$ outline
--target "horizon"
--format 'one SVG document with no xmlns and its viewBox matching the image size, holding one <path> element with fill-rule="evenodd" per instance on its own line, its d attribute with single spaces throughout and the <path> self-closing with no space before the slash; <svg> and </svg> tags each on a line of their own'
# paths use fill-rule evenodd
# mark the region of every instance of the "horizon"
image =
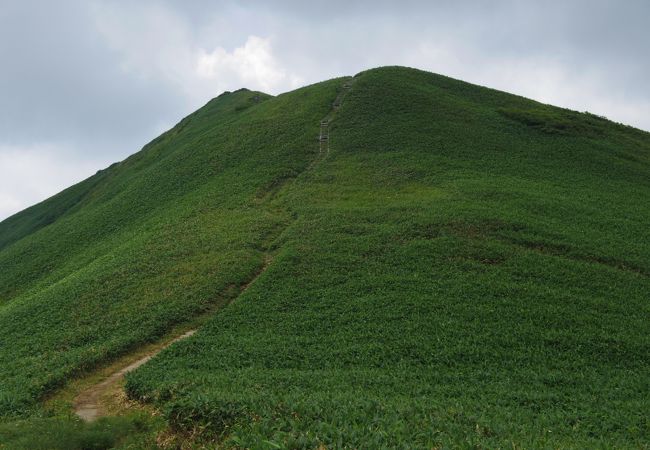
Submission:
<svg viewBox="0 0 650 450">
<path fill-rule="evenodd" d="M 231 2 L 194 2 L 190 5 L 178 5 L 166 0 L 137 3 L 95 1 L 84 3 L 71 0 L 54 5 L 37 0 L 8 3 L 0 13 L 0 50 L 7 67 L 0 76 L 0 95 L 4 100 L 4 120 L 0 121 L 0 221 L 57 193 L 117 161 L 121 161 L 218 94 L 244 87 L 274 95 L 335 77 L 349 75 L 377 67 L 397 65 L 416 68 L 569 109 L 605 116 L 612 121 L 650 131 L 650 93 L 645 85 L 650 68 L 644 56 L 650 33 L 641 24 L 650 12 L 650 5 L 633 1 L 622 7 L 613 1 L 583 2 L 515 2 L 504 0 L 487 7 L 471 0 L 459 3 L 406 1 L 397 6 L 384 2 L 373 3 L 373 9 L 336 2 L 324 7 L 291 2 L 238 4 Z"/>
</svg>

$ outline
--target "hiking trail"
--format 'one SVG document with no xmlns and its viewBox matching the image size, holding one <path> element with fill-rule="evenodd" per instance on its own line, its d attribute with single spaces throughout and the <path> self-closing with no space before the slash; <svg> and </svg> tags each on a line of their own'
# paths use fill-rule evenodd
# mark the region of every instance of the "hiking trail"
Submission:
<svg viewBox="0 0 650 450">
<path fill-rule="evenodd" d="M 106 397 L 116 389 L 126 374 L 138 368 L 148 362 L 162 351 L 175 343 L 188 338 L 196 333 L 196 327 L 174 337 L 162 345 L 158 346 L 135 361 L 127 363 L 107 376 L 103 380 L 84 389 L 77 394 L 73 402 L 73 409 L 75 414 L 84 421 L 91 422 L 107 415 L 105 404 Z M 309 164 L 305 170 L 307 171 L 314 167 L 316 163 L 329 155 L 330 147 L 330 139 L 329 126 L 352 86 L 354 78 L 350 77 L 345 79 L 328 113 L 320 122 L 320 133 L 318 137 L 319 147 L 318 157 Z M 252 278 L 242 287 L 238 296 L 233 299 L 234 301 L 252 285 L 266 270 L 271 263 L 272 257 L 267 254 L 262 266 Z"/>
</svg>

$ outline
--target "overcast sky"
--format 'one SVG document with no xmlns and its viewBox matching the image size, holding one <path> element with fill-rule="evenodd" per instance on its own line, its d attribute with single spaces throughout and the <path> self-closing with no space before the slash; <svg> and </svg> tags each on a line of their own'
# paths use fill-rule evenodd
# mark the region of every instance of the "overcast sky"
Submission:
<svg viewBox="0 0 650 450">
<path fill-rule="evenodd" d="M 364 69 L 384 65 L 403 65 L 420 68 L 577 110 L 593 112 L 650 131 L 650 0 L 480 1 L 352 1 L 187 1 L 0 0 L 0 220 L 49 196 L 140 149 L 142 145 L 221 92 L 246 87 L 275 94 L 339 75 L 352 75 Z"/>
</svg>

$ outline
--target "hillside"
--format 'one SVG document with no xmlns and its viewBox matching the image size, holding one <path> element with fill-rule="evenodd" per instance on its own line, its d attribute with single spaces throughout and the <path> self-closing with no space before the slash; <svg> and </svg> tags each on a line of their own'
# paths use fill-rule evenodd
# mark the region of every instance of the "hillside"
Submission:
<svg viewBox="0 0 650 450">
<path fill-rule="evenodd" d="M 0 224 L 0 414 L 7 421 L 44 414 L 40 401 L 75 377 L 159 337 L 174 326 L 210 311 L 210 320 L 191 338 L 177 343 L 127 377 L 126 393 L 161 409 L 172 430 L 229 447 L 461 447 L 647 448 L 650 444 L 650 303 L 650 134 L 587 114 L 576 113 L 437 75 L 406 68 L 383 68 L 317 84 L 275 97 L 245 90 L 221 95 L 126 160 Z M 319 123 L 329 114 L 330 144 L 319 152 Z M 351 87 L 333 116 L 331 104 L 349 83 Z"/>
</svg>

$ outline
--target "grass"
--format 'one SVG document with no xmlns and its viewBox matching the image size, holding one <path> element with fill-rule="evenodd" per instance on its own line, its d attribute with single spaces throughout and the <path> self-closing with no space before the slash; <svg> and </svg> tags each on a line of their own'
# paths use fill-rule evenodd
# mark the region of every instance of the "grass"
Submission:
<svg viewBox="0 0 650 450">
<path fill-rule="evenodd" d="M 33 419 L 0 424 L 0 449 L 25 450 L 92 450 L 156 448 L 155 435 L 150 416 L 133 415 L 128 417 L 106 418 L 90 424 L 75 420 L 61 418 Z"/>
<path fill-rule="evenodd" d="M 268 448 L 348 447 L 353 448 L 648 448 L 650 444 L 650 328 L 648 324 L 650 275 L 650 135 L 594 116 L 563 110 L 433 74 L 402 68 L 383 68 L 360 73 L 330 128 L 331 153 L 305 172 L 315 153 L 319 119 L 326 115 L 341 79 L 254 104 L 246 91 L 227 95 L 208 104 L 207 109 L 231 99 L 211 116 L 201 110 L 176 134 L 172 131 L 122 165 L 130 167 L 96 186 L 73 212 L 1 250 L 0 265 L 11 256 L 24 267 L 3 277 L 0 322 L 24 321 L 0 336 L 23 350 L 0 350 L 0 375 L 11 381 L 6 399 L 23 399 L 24 407 L 0 405 L 5 414 L 32 414 L 42 389 L 20 398 L 21 387 L 38 379 L 50 380 L 50 390 L 78 371 L 151 338 L 219 296 L 232 298 L 260 265 L 264 254 L 274 253 L 273 262 L 248 290 L 221 310 L 192 337 L 165 350 L 154 360 L 127 376 L 127 394 L 157 406 L 174 432 L 209 446 Z M 67 323 L 76 344 L 59 350 L 50 365 L 26 373 L 18 371 L 46 352 L 48 337 L 65 343 L 59 321 Z M 76 292 L 85 293 L 85 339 L 79 339 Z M 74 257 L 65 251 L 66 237 L 86 230 L 93 239 L 77 237 Z M 100 213 L 123 197 L 120 216 Z M 26 258 L 39 245 L 50 252 L 42 258 Z M 88 347 L 111 348 L 91 359 Z M 118 326 L 103 326 L 107 318 L 119 318 Z M 50 375 L 61 366 L 68 368 L 57 378 Z M 29 330 L 30 339 L 21 340 L 19 330 Z M 213 174 L 210 163 L 223 168 Z"/>
<path fill-rule="evenodd" d="M 38 221 L 23 224 L 22 229 L 38 229 L 4 248 L 0 254 L 0 374 L 0 416 L 27 416 L 40 409 L 39 400 L 77 375 L 159 337 L 176 324 L 186 322 L 217 305 L 227 303 L 264 263 L 268 242 L 293 219 L 285 210 L 270 207 L 255 196 L 266 187 L 301 172 L 314 157 L 313 147 L 302 145 L 317 133 L 319 118 L 328 112 L 328 98 L 335 97 L 338 80 L 268 100 L 268 96 L 244 90 L 219 97 L 131 157 L 107 170 L 104 181 L 85 193 L 74 211 L 63 212 L 57 221 L 40 229 Z M 58 208 L 67 191 L 36 208 Z M 29 210 L 11 222 L 30 219 Z"/>
</svg>

